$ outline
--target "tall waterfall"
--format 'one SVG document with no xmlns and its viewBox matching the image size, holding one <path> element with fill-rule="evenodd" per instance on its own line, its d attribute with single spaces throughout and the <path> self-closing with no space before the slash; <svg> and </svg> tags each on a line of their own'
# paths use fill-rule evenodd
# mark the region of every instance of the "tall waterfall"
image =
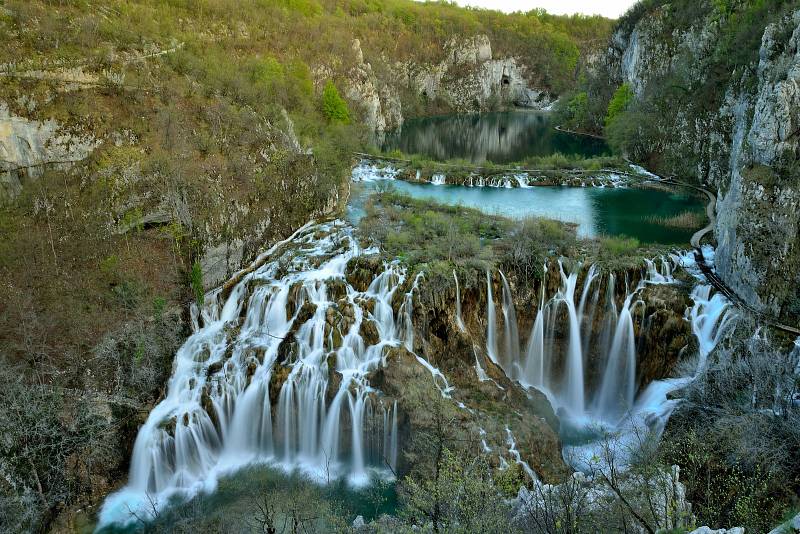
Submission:
<svg viewBox="0 0 800 534">
<path fill-rule="evenodd" d="M 505 350 L 503 356 L 503 366 L 509 369 L 513 378 L 517 378 L 520 370 L 520 346 L 519 341 L 517 319 L 511 290 L 504 274 L 500 270 L 500 274 L 503 285 L 503 299 L 502 308 L 504 320 L 504 330 Z"/>
<path fill-rule="evenodd" d="M 546 301 L 543 291 L 525 349 L 521 350 L 512 290 L 504 274 L 500 272 L 503 288 L 502 302 L 503 318 L 503 350 L 499 353 L 497 329 L 490 274 L 487 272 L 487 354 L 513 379 L 545 391 L 556 407 L 565 409 L 572 417 L 579 418 L 587 415 L 611 422 L 617 421 L 632 409 L 636 399 L 636 340 L 634 330 L 634 311 L 641 303 L 637 296 L 645 284 L 671 283 L 674 258 L 662 260 L 660 265 L 649 261 L 644 272 L 645 278 L 638 286 L 627 292 L 622 306 L 618 309 L 615 292 L 616 281 L 613 273 L 608 275 L 605 291 L 601 299 L 600 273 L 593 264 L 586 270 L 581 289 L 578 285 L 579 264 L 568 274 L 559 261 L 560 287 L 554 296 Z M 587 391 L 586 374 L 589 363 L 600 378 L 595 388 Z M 594 334 L 593 324 L 600 313 L 603 322 L 598 335 Z M 556 341 L 559 336 L 566 339 L 560 346 Z M 586 362 L 591 353 L 593 361 Z"/>
<path fill-rule="evenodd" d="M 402 344 L 408 330 L 398 327 L 391 304 L 393 294 L 406 278 L 405 269 L 389 263 L 362 293 L 345 281 L 345 267 L 350 259 L 366 252 L 360 249 L 350 228 L 336 222 L 306 227 L 262 256 L 263 264 L 242 278 L 222 302 L 220 290 L 206 296 L 207 305 L 194 315 L 197 328 L 177 353 L 166 396 L 153 410 L 136 437 L 128 485 L 107 499 L 100 514 L 101 524 L 131 521 L 130 510 L 140 509 L 152 497 L 164 504 L 172 495 L 187 495 L 213 487 L 219 474 L 253 462 L 269 462 L 287 469 L 299 469 L 321 479 L 346 476 L 353 485 L 363 483 L 387 462 L 395 470 L 398 462 L 398 407 L 369 385 L 368 375 L 381 364 L 385 348 Z M 370 344 L 362 335 L 362 324 L 373 321 L 379 337 Z M 410 291 L 404 306 L 405 324 L 410 329 Z"/>
<path fill-rule="evenodd" d="M 463 332 L 467 331 L 465 325 L 463 321 L 461 307 L 461 300 L 459 284 L 457 275 L 455 270 L 453 270 L 453 276 L 455 281 L 456 291 L 456 321 L 458 328 Z"/>
<path fill-rule="evenodd" d="M 491 275 L 487 272 L 487 354 L 512 378 L 527 386 L 535 387 L 546 393 L 556 408 L 564 409 L 574 420 L 586 417 L 614 425 L 633 412 L 656 405 L 654 398 L 659 399 L 658 410 L 666 409 L 664 387 L 674 387 L 671 381 L 657 381 L 650 385 L 637 397 L 637 342 L 634 327 L 636 313 L 644 316 L 644 304 L 639 298 L 640 291 L 648 284 L 666 284 L 675 282 L 672 274 L 676 265 L 682 264 L 700 280 L 705 281 L 688 262 L 693 262 L 691 254 L 684 257 L 672 256 L 655 261 L 647 261 L 639 284 L 630 289 L 625 280 L 626 291 L 622 305 L 618 306 L 616 296 L 617 281 L 613 273 L 607 275 L 605 291 L 601 291 L 601 275 L 593 264 L 586 271 L 580 291 L 578 285 L 579 263 L 569 274 L 559 262 L 560 287 L 552 298 L 545 300 L 544 286 L 524 352 L 520 348 L 511 288 L 504 274 L 499 273 L 503 284 L 503 352 L 498 354 L 498 338 L 492 293 Z M 713 294 L 711 286 L 701 283 L 691 293 L 695 305 L 686 312 L 699 345 L 699 369 L 704 368 L 706 355 L 714 348 L 735 317 L 723 295 Z M 599 378 L 594 387 L 588 389 L 586 378 L 588 371 Z M 595 321 L 602 321 L 598 328 L 592 328 Z"/>
<path fill-rule="evenodd" d="M 498 347 L 497 348 L 496 317 L 495 306 L 493 298 L 491 275 L 487 270 L 486 276 L 487 280 L 487 332 L 486 336 L 487 340 L 487 352 L 489 357 L 494 363 L 499 364 L 497 353 Z"/>
</svg>

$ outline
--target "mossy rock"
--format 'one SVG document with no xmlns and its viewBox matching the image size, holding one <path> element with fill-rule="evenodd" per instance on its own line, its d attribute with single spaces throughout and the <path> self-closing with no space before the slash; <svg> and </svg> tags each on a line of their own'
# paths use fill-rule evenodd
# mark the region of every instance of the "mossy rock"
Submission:
<svg viewBox="0 0 800 534">
<path fill-rule="evenodd" d="M 306 301 L 301 307 L 296 317 L 295 324 L 298 328 L 304 324 L 312 318 L 315 314 L 317 309 L 317 305 L 310 301 Z"/>
<path fill-rule="evenodd" d="M 271 406 L 277 406 L 278 398 L 281 390 L 284 384 L 287 380 L 291 372 L 292 368 L 287 366 L 277 365 L 273 367 L 269 383 L 269 395 Z"/>
<path fill-rule="evenodd" d="M 367 345 L 376 345 L 380 341 L 380 337 L 377 325 L 373 320 L 368 319 L 364 319 L 360 326 L 360 334 L 362 338 Z"/>
</svg>

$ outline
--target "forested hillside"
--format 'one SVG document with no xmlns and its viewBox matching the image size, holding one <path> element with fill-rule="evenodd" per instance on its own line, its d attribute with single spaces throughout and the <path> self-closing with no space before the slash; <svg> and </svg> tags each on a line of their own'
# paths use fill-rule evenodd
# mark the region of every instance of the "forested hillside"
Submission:
<svg viewBox="0 0 800 534">
<path fill-rule="evenodd" d="M 796 208 L 800 199 L 800 145 L 798 141 L 800 94 L 798 90 L 800 3 L 796 0 L 733 0 L 675 1 L 650 0 L 639 3 L 619 21 L 607 50 L 588 65 L 580 89 L 560 102 L 561 119 L 572 127 L 606 135 L 611 145 L 620 153 L 663 174 L 707 185 L 719 193 L 716 235 L 719 244 L 718 265 L 726 281 L 754 308 L 795 323 L 800 315 L 800 296 L 797 292 L 797 274 L 800 261 Z"/>
<path fill-rule="evenodd" d="M 442 61 L 448 41 L 488 35 L 494 57 L 510 57 L 526 67 L 527 84 L 556 95 L 573 87 L 584 54 L 607 39 L 612 22 L 598 17 L 555 17 L 542 12 L 509 15 L 406 0 L 108 0 L 7 0 L 0 2 L 0 277 L 0 401 L 6 408 L 0 417 L 0 523 L 14 530 L 46 530 L 58 522 L 61 512 L 96 502 L 125 475 L 133 436 L 152 403 L 163 394 L 174 352 L 186 336 L 191 320 L 187 307 L 275 241 L 286 236 L 312 217 L 336 213 L 346 197 L 352 150 L 363 150 L 372 140 L 362 103 L 349 97 L 353 68 L 368 60 L 376 80 L 400 94 L 406 116 L 444 110 L 448 106 L 408 87 L 393 87 L 397 63 L 427 64 Z M 458 84 L 458 64 L 448 74 Z M 363 59 L 353 47 L 358 38 Z"/>
</svg>

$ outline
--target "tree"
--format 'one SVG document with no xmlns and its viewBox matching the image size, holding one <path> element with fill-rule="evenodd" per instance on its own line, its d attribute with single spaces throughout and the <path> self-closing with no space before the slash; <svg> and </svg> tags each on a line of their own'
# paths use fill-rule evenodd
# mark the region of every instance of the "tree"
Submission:
<svg viewBox="0 0 800 534">
<path fill-rule="evenodd" d="M 98 403 L 80 396 L 68 399 L 64 390 L 46 385 L 29 384 L 25 380 L 19 368 L 12 367 L 6 360 L 0 360 L 0 402 L 4 408 L 0 413 L 0 520 L 6 531 L 36 531 L 45 528 L 60 507 L 72 504 L 77 495 L 89 484 L 93 471 L 111 463 L 113 452 L 108 438 L 112 430 Z"/>
<path fill-rule="evenodd" d="M 350 114 L 346 103 L 341 97 L 336 87 L 333 82 L 329 80 L 324 87 L 322 98 L 322 110 L 325 117 L 331 122 L 345 124 L 350 124 Z"/>
<path fill-rule="evenodd" d="M 606 128 L 612 125 L 617 118 L 619 116 L 625 111 L 633 100 L 635 96 L 629 84 L 624 83 L 616 90 L 609 103 L 605 120 L 605 124 Z"/>
</svg>

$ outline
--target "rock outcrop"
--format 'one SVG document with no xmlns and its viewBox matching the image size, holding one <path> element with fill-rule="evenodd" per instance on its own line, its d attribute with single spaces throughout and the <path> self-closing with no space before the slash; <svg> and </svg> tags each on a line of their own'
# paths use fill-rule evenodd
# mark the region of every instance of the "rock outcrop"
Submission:
<svg viewBox="0 0 800 534">
<path fill-rule="evenodd" d="M 37 177 L 49 166 L 65 167 L 84 159 L 98 146 L 99 142 L 94 136 L 71 132 L 54 120 L 37 121 L 18 116 L 11 113 L 7 104 L 0 101 L 0 201 L 4 198 L 12 198 L 20 192 L 23 179 Z"/>
<path fill-rule="evenodd" d="M 399 94 L 395 88 L 379 80 L 374 73 L 371 64 L 365 61 L 359 39 L 354 39 L 353 44 L 353 49 L 355 56 L 355 65 L 351 70 L 348 77 L 350 85 L 347 89 L 347 97 L 359 103 L 363 108 L 365 122 L 372 131 L 379 135 L 386 131 L 401 127 L 403 122 L 402 107 Z"/>
<path fill-rule="evenodd" d="M 674 80 L 700 80 L 718 95 L 720 104 L 708 109 L 711 96 L 699 98 L 672 97 L 676 103 L 667 115 L 657 118 L 660 142 L 646 143 L 631 157 L 649 161 L 662 172 L 696 180 L 719 191 L 715 234 L 718 244 L 716 263 L 719 273 L 728 285 L 751 306 L 762 312 L 783 317 L 800 316 L 800 149 L 800 11 L 793 12 L 765 27 L 761 41 L 757 71 L 739 70 L 723 87 L 716 84 L 708 67 L 724 30 L 715 12 L 692 22 L 687 29 L 675 29 L 666 22 L 676 15 L 666 7 L 652 9 L 637 21 L 621 28 L 615 33 L 602 67 L 613 84 L 628 83 L 639 98 L 663 103 L 664 94 L 654 95 L 670 76 Z"/>
<path fill-rule="evenodd" d="M 424 103 L 437 102 L 452 111 L 462 113 L 484 111 L 513 106 L 519 106 L 534 109 L 546 109 L 553 103 L 556 97 L 544 89 L 531 88 L 528 69 L 523 59 L 511 57 L 494 58 L 488 35 L 479 35 L 471 37 L 452 38 L 443 45 L 441 59 L 434 63 L 420 63 L 413 61 L 387 63 L 384 57 L 379 60 L 386 64 L 381 78 L 365 59 L 358 39 L 353 44 L 355 63 L 348 76 L 347 96 L 362 107 L 366 123 L 381 138 L 383 132 L 401 127 L 404 120 L 403 107 L 419 101 Z"/>
<path fill-rule="evenodd" d="M 463 39 L 451 39 L 444 47 L 442 60 L 436 64 L 401 63 L 397 65 L 397 78 L 410 89 L 426 99 L 442 99 L 459 112 L 480 111 L 503 105 L 517 105 L 539 109 L 549 106 L 553 101 L 553 97 L 546 92 L 530 88 L 526 77 L 527 67 L 516 58 L 493 58 L 491 44 L 487 36 L 482 35 Z"/>
</svg>

